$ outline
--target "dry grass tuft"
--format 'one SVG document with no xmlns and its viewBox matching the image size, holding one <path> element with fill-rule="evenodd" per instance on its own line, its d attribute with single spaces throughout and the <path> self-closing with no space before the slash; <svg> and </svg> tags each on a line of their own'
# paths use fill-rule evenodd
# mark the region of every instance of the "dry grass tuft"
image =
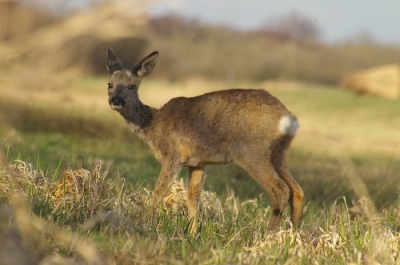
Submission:
<svg viewBox="0 0 400 265">
<path fill-rule="evenodd" d="M 166 212 L 167 211 L 171 210 L 173 214 L 177 214 L 179 212 L 183 212 L 186 216 L 187 212 L 187 192 L 184 186 L 183 180 L 182 178 L 180 179 L 175 181 L 169 190 L 169 194 L 166 195 L 163 200 L 163 208 Z"/>
<path fill-rule="evenodd" d="M 187 190 L 184 183 L 182 177 L 174 182 L 170 189 L 168 194 L 164 197 L 163 202 L 163 208 L 166 212 L 170 211 L 174 214 L 181 213 L 187 216 Z M 215 192 L 211 192 L 203 190 L 200 195 L 199 203 L 200 211 L 203 216 L 212 216 L 216 217 L 221 215 L 223 211 L 222 205 Z"/>
<path fill-rule="evenodd" d="M 312 225 L 306 228 L 295 230 L 290 227 L 289 229 L 282 229 L 274 233 L 267 233 L 260 239 L 256 239 L 251 245 L 244 247 L 241 257 L 243 258 L 244 263 L 250 263 L 256 261 L 265 260 L 276 261 L 278 257 L 288 257 L 293 263 L 299 262 L 303 259 L 308 259 L 311 264 L 319 264 L 319 260 L 326 258 L 330 260 L 352 261 L 356 264 L 390 264 L 398 264 L 399 260 L 400 238 L 400 233 L 395 231 L 389 227 L 381 226 L 375 230 L 368 226 L 369 218 L 364 222 L 361 220 L 351 220 L 350 216 L 351 212 L 347 209 L 343 212 L 342 207 L 334 206 L 331 210 L 332 223 L 324 227 L 317 225 Z M 366 199 L 362 199 L 353 207 L 356 209 L 365 204 Z M 276 255 L 269 256 L 273 250 L 277 251 Z"/>
<path fill-rule="evenodd" d="M 53 209 L 52 214 L 55 216 L 63 216 L 68 220 L 87 220 L 95 217 L 95 215 L 105 208 L 110 201 L 107 193 L 109 189 L 108 184 L 105 180 L 108 171 L 101 173 L 101 162 L 98 162 L 92 173 L 87 170 L 82 168 L 77 170 L 68 170 L 64 171 L 52 190 L 55 190 L 52 194 L 52 203 Z M 84 208 L 83 211 L 77 211 L 77 208 Z"/>
<path fill-rule="evenodd" d="M 51 183 L 50 180 L 45 177 L 42 171 L 33 169 L 32 165 L 21 161 L 16 161 L 16 164 L 10 166 L 8 170 L 2 168 L 1 176 L 2 187 L 6 187 L 1 194 L 6 196 L 10 203 L 11 207 L 3 205 L 0 209 L 0 235 L 1 241 L 7 243 L 0 246 L 0 264 L 101 264 L 105 264 L 103 257 L 97 251 L 96 246 L 75 233 L 71 233 L 64 230 L 50 220 L 46 220 L 33 214 L 29 206 L 28 199 L 33 196 L 49 195 Z M 65 256 L 54 250 L 55 248 L 60 249 L 69 249 L 72 254 Z"/>
<path fill-rule="evenodd" d="M 105 171 L 100 177 L 101 163 L 98 163 L 92 175 L 88 170 L 82 168 L 75 171 L 69 170 L 64 171 L 59 179 L 56 184 L 54 193 L 53 194 L 53 198 L 55 202 L 59 201 L 62 198 L 69 202 L 71 202 L 76 199 L 80 199 L 85 194 L 91 194 L 97 197 L 101 196 L 105 193 L 107 188 L 104 184 L 104 177 L 108 174 Z"/>
</svg>

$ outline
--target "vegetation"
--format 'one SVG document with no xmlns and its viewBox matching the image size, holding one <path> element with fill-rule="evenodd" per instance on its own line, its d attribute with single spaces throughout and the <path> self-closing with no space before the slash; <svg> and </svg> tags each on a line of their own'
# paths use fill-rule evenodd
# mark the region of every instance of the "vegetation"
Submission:
<svg viewBox="0 0 400 265">
<path fill-rule="evenodd" d="M 48 18 L 48 25 L 43 25 L 44 21 L 40 20 L 30 22 L 31 31 L 18 24 L 19 15 L 6 15 L 19 12 L 27 6 L 15 5 L 13 10 L 3 10 L 0 5 L 0 13 L 10 20 L 3 25 L 10 25 L 9 35 L 4 36 L 4 60 L 1 64 L 7 63 L 7 58 L 14 56 L 13 60 L 25 62 L 38 68 L 64 74 L 73 70 L 75 74 L 88 74 L 105 75 L 104 58 L 107 48 L 112 47 L 124 58 L 129 58 L 125 66 L 130 67 L 134 60 L 141 58 L 155 50 L 160 51 L 160 59 L 157 65 L 157 78 L 174 82 L 179 80 L 202 77 L 216 81 L 238 82 L 249 81 L 259 82 L 269 79 L 297 80 L 330 84 L 336 84 L 344 77 L 350 73 L 361 69 L 400 62 L 400 47 L 380 44 L 371 40 L 353 39 L 339 43 L 330 44 L 324 43 L 318 39 L 320 31 L 313 21 L 297 13 L 273 20 L 253 31 L 240 31 L 223 26 L 205 24 L 195 20 L 172 15 L 144 18 L 147 14 L 142 14 L 132 17 L 140 8 L 140 3 L 135 3 L 136 7 L 123 12 L 104 1 L 104 5 L 93 6 L 91 11 L 81 14 L 77 12 L 63 16 Z M 45 9 L 32 9 L 33 17 L 49 17 L 49 11 Z M 37 39 L 49 39 L 46 43 L 37 42 Z"/>
<path fill-rule="evenodd" d="M 241 32 L 175 17 L 152 18 L 147 24 L 127 24 L 107 7 L 81 17 L 70 14 L 80 26 L 72 37 L 67 27 L 69 15 L 61 19 L 47 13 L 38 23 L 25 28 L 17 26 L 2 36 L 0 71 L 0 242 L 0 264 L 373 264 L 400 264 L 400 197 L 399 174 L 400 170 L 398 100 L 388 100 L 356 95 L 333 85 L 347 72 L 373 65 L 400 61 L 400 48 L 368 43 L 323 44 L 317 40 L 317 30 L 294 14 L 294 18 L 306 24 L 305 38 L 297 32 L 284 32 L 277 26 L 250 32 Z M 289 168 L 305 191 L 306 199 L 303 222 L 298 230 L 292 230 L 287 213 L 278 230 L 267 232 L 266 227 L 271 211 L 269 198 L 263 189 L 240 168 L 234 165 L 208 167 L 200 205 L 200 225 L 194 238 L 187 233 L 185 185 L 188 173 L 184 169 L 153 219 L 148 212 L 149 202 L 160 168 L 150 149 L 130 132 L 122 118 L 110 109 L 106 100 L 107 79 L 103 76 L 93 76 L 86 59 L 93 55 L 94 66 L 103 68 L 104 58 L 97 52 L 85 54 L 103 36 L 90 43 L 83 41 L 107 33 L 97 28 L 84 27 L 89 20 L 110 25 L 129 25 L 129 33 L 140 39 L 137 53 L 159 50 L 161 57 L 153 74 L 141 85 L 139 93 L 142 101 L 157 108 L 173 97 L 198 95 L 206 92 L 233 87 L 263 87 L 278 97 L 299 119 L 301 126 L 289 153 Z M 118 46 L 129 51 L 121 42 L 114 40 L 100 45 Z M 92 19 L 97 12 L 102 19 Z M 59 39 L 53 41 L 54 31 Z M 36 40 L 50 40 L 40 44 Z M 310 81 L 326 83 L 316 85 Z M 45 24 L 55 20 L 57 24 Z"/>
<path fill-rule="evenodd" d="M 60 190 L 67 190 L 65 182 L 59 181 L 55 187 L 54 183 L 30 165 L 17 160 L 8 173 L 3 171 L 1 175 L 2 195 L 14 196 L 11 209 L 3 208 L 1 228 L 10 230 L 6 236 L 2 233 L 3 238 L 14 244 L 15 248 L 8 250 L 8 258 L 19 264 L 26 259 L 30 260 L 32 265 L 36 261 L 46 264 L 57 261 L 61 264 L 221 264 L 233 263 L 238 264 L 292 263 L 299 264 L 316 264 L 325 263 L 334 264 L 376 262 L 387 264 L 395 264 L 399 254 L 399 233 L 394 231 L 393 225 L 398 222 L 399 208 L 391 207 L 379 215 L 370 213 L 371 207 L 365 199 L 360 200 L 349 208 L 345 198 L 338 198 L 331 206 L 322 208 L 308 207 L 302 227 L 298 231 L 293 230 L 287 220 L 281 225 L 278 231 L 270 232 L 265 230 L 266 220 L 271 212 L 271 208 L 265 207 L 261 196 L 253 200 L 240 201 L 229 191 L 222 203 L 214 193 L 203 192 L 201 198 L 201 226 L 196 237 L 188 236 L 188 223 L 185 217 L 184 198 L 185 192 L 181 182 L 175 183 L 153 223 L 148 213 L 149 192 L 144 189 L 134 190 L 126 189 L 124 180 L 116 176 L 112 177 L 101 171 L 101 162 L 90 172 L 75 171 L 75 178 L 88 180 L 86 188 L 91 187 L 86 193 L 76 193 L 64 192 L 63 196 L 58 197 Z M 25 192 L 15 188 L 5 192 L 5 187 L 13 182 L 22 186 Z M 6 260 L 4 254 L 0 258 L 3 265 Z M 63 178 L 68 174 L 72 175 L 71 171 L 63 173 Z M 27 209 L 27 201 L 31 203 L 31 207 Z M 24 256 L 17 256 L 21 251 Z"/>
<path fill-rule="evenodd" d="M 209 167 L 200 206 L 201 222 L 196 238 L 187 233 L 188 223 L 186 219 L 185 194 L 186 170 L 181 175 L 182 181 L 177 182 L 152 223 L 148 213 L 149 199 L 159 171 L 159 165 L 146 145 L 129 132 L 122 118 L 110 110 L 104 100 L 107 80 L 103 78 L 65 80 L 66 88 L 46 91 L 47 96 L 40 99 L 41 89 L 32 89 L 29 95 L 39 100 L 27 103 L 18 93 L 9 92 L 1 99 L 2 135 L 2 148 L 5 159 L 0 178 L 2 209 L 1 235 L 15 243 L 27 259 L 45 264 L 58 259 L 65 263 L 90 264 L 223 264 L 231 263 L 248 264 L 278 263 L 313 264 L 335 264 L 373 262 L 392 264 L 398 263 L 400 207 L 398 180 L 399 158 L 394 147 L 398 142 L 396 130 L 385 127 L 376 130 L 392 148 L 386 146 L 373 134 L 364 132 L 395 121 L 398 102 L 357 96 L 344 91 L 289 83 L 273 84 L 251 84 L 256 87 L 265 86 L 299 116 L 302 126 L 289 155 L 289 167 L 305 191 L 307 201 L 302 226 L 295 232 L 286 218 L 277 231 L 267 232 L 266 226 L 271 210 L 268 195 L 243 170 L 234 165 Z M 149 80 L 142 85 L 140 94 L 143 101 L 155 106 L 168 100 L 161 92 L 156 100 L 153 95 L 162 87 L 177 94 L 188 95 L 214 90 L 224 85 L 198 80 L 185 83 L 168 84 Z M 67 107 L 59 103 L 57 98 L 66 89 L 72 94 Z M 77 179 L 76 189 L 71 191 L 65 180 L 68 174 Z M 192 91 L 203 81 L 202 91 Z M 326 120 L 321 128 L 319 116 L 324 116 Z M 335 124 L 341 124 L 341 130 L 333 130 Z M 92 103 L 81 103 L 82 96 Z M 353 126 L 353 119 L 357 119 L 357 127 Z"/>
</svg>

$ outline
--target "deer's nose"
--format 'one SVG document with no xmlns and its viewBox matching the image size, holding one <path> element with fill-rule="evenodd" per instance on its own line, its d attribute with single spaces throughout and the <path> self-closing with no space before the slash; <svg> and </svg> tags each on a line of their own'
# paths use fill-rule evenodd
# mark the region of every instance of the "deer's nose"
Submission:
<svg viewBox="0 0 400 265">
<path fill-rule="evenodd" d="M 109 101 L 110 105 L 120 106 L 124 106 L 126 102 L 125 101 L 122 97 L 116 96 L 112 97 Z"/>
</svg>

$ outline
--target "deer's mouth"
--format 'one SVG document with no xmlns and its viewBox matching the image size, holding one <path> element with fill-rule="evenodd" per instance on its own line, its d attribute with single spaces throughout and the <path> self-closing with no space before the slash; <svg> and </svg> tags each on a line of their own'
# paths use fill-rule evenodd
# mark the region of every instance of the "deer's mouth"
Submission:
<svg viewBox="0 0 400 265">
<path fill-rule="evenodd" d="M 110 104 L 111 108 L 114 110 L 119 110 L 123 108 L 123 106 L 121 105 L 116 105 Z"/>
<path fill-rule="evenodd" d="M 112 97 L 109 101 L 109 103 L 112 109 L 115 110 L 119 110 L 123 108 L 123 107 L 126 103 L 124 99 L 120 97 Z"/>
</svg>

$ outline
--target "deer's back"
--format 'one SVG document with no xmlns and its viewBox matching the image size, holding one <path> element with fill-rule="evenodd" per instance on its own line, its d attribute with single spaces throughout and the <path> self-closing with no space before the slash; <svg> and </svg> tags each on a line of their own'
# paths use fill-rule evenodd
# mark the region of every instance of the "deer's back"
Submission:
<svg viewBox="0 0 400 265">
<path fill-rule="evenodd" d="M 159 123 L 163 123 L 163 127 L 180 133 L 191 134 L 191 132 L 203 133 L 209 135 L 217 135 L 223 137 L 239 138 L 249 136 L 260 136 L 264 138 L 267 136 L 272 138 L 277 134 L 276 130 L 271 130 L 271 127 L 278 126 L 280 118 L 285 115 L 292 115 L 279 100 L 264 90 L 248 89 L 232 89 L 208 93 L 203 95 L 191 98 L 175 98 L 170 101 L 160 109 Z"/>
<path fill-rule="evenodd" d="M 174 98 L 162 107 L 158 112 L 149 128 L 152 135 L 152 145 L 157 157 L 161 159 L 164 155 L 172 154 L 179 154 L 182 164 L 192 166 L 211 163 L 215 164 L 231 162 L 233 150 L 240 150 L 245 146 L 263 146 L 267 147 L 270 142 L 282 136 L 278 129 L 280 120 L 284 116 L 290 116 L 291 114 L 280 101 L 264 90 L 246 89 L 232 89 L 209 93 L 191 98 Z"/>
</svg>

